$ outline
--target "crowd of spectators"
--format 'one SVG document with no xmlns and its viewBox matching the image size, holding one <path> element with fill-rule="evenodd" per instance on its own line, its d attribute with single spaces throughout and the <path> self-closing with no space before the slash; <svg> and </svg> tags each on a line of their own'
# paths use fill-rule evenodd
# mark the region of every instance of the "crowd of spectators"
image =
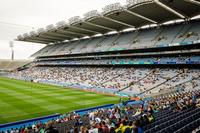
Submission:
<svg viewBox="0 0 200 133">
<path fill-rule="evenodd" d="M 35 62 L 35 65 L 67 65 L 65 64 L 70 65 L 105 65 L 126 64 L 143 64 L 147 63 L 154 64 L 154 63 L 159 64 L 167 64 L 176 62 L 178 64 L 186 64 L 186 62 L 190 61 L 194 63 L 195 62 L 196 64 L 200 62 L 199 61 L 200 57 L 198 56 L 182 56 L 178 57 L 167 57 L 151 58 L 132 58 L 114 59 L 100 59 L 102 58 L 97 59 L 93 59 L 71 60 L 63 60 L 51 61 L 44 60 L 46 61 L 38 60 L 39 61 Z"/>
<path fill-rule="evenodd" d="M 92 111 L 88 112 L 84 115 L 80 115 L 75 113 L 64 114 L 57 119 L 46 122 L 47 123 L 38 122 L 32 125 L 25 127 L 25 126 L 18 128 L 2 132 L 3 133 L 27 133 L 31 132 L 38 133 L 56 133 L 60 132 L 67 133 L 142 133 L 147 130 L 147 126 L 154 122 L 159 121 L 158 113 L 165 111 L 170 114 L 169 111 L 174 112 L 178 112 L 189 109 L 194 109 L 200 107 L 200 91 L 196 89 L 196 91 L 176 93 L 171 94 L 163 97 L 159 97 L 146 101 L 141 100 L 143 104 L 122 104 L 121 106 L 117 105 L 115 107 L 104 109 L 99 109 Z M 58 126 L 59 124 L 63 124 L 62 126 Z"/>
<path fill-rule="evenodd" d="M 103 88 L 108 90 L 110 89 L 118 91 L 119 90 L 123 90 L 123 92 L 131 94 L 137 94 L 142 92 L 147 91 L 146 94 L 156 93 L 169 88 L 173 88 L 177 87 L 182 88 L 187 88 L 187 84 L 192 83 L 193 88 L 199 88 L 200 84 L 199 80 L 200 74 L 199 69 L 161 69 L 157 68 L 153 69 L 143 68 L 134 68 L 100 67 L 33 67 L 28 69 L 16 72 L 10 76 L 15 78 L 18 77 L 31 79 L 36 82 L 40 82 L 42 80 L 49 80 L 59 82 L 64 82 L 71 85 L 86 86 L 90 88 Z M 149 89 L 156 87 L 153 91 L 148 91 Z"/>
</svg>

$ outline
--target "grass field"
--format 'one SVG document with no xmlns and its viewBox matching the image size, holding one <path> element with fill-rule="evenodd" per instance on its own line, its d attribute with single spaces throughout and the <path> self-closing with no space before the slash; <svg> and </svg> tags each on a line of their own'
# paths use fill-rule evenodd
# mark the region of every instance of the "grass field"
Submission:
<svg viewBox="0 0 200 133">
<path fill-rule="evenodd" d="M 31 118 L 44 116 L 56 113 L 64 113 L 79 109 L 98 106 L 101 105 L 113 103 L 117 103 L 119 98 L 117 97 L 107 96 L 99 94 L 72 89 L 68 89 L 60 87 L 48 85 L 33 83 L 22 81 L 5 78 L 0 77 L 0 124 L 17 121 Z"/>
</svg>

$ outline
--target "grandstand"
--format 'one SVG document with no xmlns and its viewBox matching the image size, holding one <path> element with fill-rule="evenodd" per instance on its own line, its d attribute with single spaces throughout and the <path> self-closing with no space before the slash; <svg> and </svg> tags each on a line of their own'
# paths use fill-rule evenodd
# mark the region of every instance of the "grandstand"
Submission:
<svg viewBox="0 0 200 133">
<path fill-rule="evenodd" d="M 16 70 L 16 69 L 28 64 L 33 61 L 31 60 L 14 60 L 4 59 L 0 59 L 0 68 L 3 72 L 3 70 L 6 71 L 11 71 Z"/>
<path fill-rule="evenodd" d="M 195 22 L 187 22 L 185 25 L 185 22 L 180 23 L 167 26 L 161 26 L 158 28 L 153 27 L 153 28 L 146 29 L 142 29 L 138 31 L 134 31 L 126 33 L 122 33 L 113 35 L 105 35 L 105 37 L 104 37 L 85 39 L 82 41 L 75 41 L 71 42 L 63 43 L 63 45 L 57 45 L 53 44 L 56 46 L 49 45 L 32 56 L 35 56 L 33 57 L 56 55 L 54 53 L 56 53 L 61 55 L 66 54 L 67 54 L 90 53 L 95 52 L 114 51 L 119 50 L 127 50 L 136 49 L 147 48 L 160 47 L 171 44 L 172 45 L 176 45 L 176 43 L 180 43 L 183 45 L 188 43 L 192 43 L 194 41 L 198 41 L 200 38 L 199 34 L 200 34 L 198 29 L 200 29 L 199 25 L 200 25 L 199 21 Z M 68 49 L 68 51 L 66 50 L 65 53 L 59 51 L 64 50 L 62 49 Z M 99 42 L 95 40 L 97 40 L 102 40 Z M 76 45 L 75 47 L 73 46 Z M 94 45 L 96 46 L 91 46 Z M 94 48 L 89 48 L 92 47 Z"/>
<path fill-rule="evenodd" d="M 48 84 L 109 95 L 129 98 L 128 104 L 122 103 L 104 108 L 87 109 L 83 111 L 76 111 L 67 115 L 61 115 L 55 120 L 50 121 L 47 125 L 36 123 L 33 127 L 29 127 L 26 131 L 37 132 L 48 129 L 49 125 L 59 132 L 76 132 L 125 133 L 158 133 L 181 133 L 200 132 L 200 67 L 200 18 L 195 16 L 200 15 L 200 0 L 127 0 L 127 4 L 123 6 L 119 3 L 112 4 L 104 7 L 101 12 L 96 10 L 85 13 L 83 18 L 76 16 L 71 18 L 67 21 L 61 21 L 55 24 L 48 25 L 46 28 L 41 28 L 36 31 L 32 31 L 18 36 L 16 40 L 21 41 L 39 43 L 43 43 L 47 45 L 32 55 L 35 59 L 31 61 L 29 67 L 25 69 L 19 69 L 6 76 L 15 79 L 29 81 L 37 83 Z M 12 70 L 30 62 L 25 61 L 18 63 L 5 63 L 2 61 L 0 68 L 4 69 Z M 24 130 L 27 128 L 19 128 Z"/>
</svg>

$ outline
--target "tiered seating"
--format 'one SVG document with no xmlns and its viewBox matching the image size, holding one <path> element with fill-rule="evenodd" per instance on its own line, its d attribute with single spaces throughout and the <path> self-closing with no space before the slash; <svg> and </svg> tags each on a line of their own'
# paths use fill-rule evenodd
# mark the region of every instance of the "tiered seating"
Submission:
<svg viewBox="0 0 200 133">
<path fill-rule="evenodd" d="M 194 109 L 194 110 L 191 108 L 179 112 L 175 114 L 168 116 L 165 117 L 151 124 L 144 128 L 144 129 L 148 129 L 144 131 L 146 132 L 144 133 L 157 133 L 155 132 L 162 133 L 171 133 L 176 131 L 182 127 L 192 122 L 193 121 L 197 120 L 200 116 L 200 108 Z"/>
<path fill-rule="evenodd" d="M 22 66 L 31 62 L 31 60 L 0 60 L 0 68 L 1 70 L 5 70 L 9 71 L 14 70 Z"/>
<path fill-rule="evenodd" d="M 63 44 L 55 44 L 58 46 L 47 46 L 38 52 L 33 55 L 34 56 L 57 55 L 61 54 L 80 53 L 93 52 L 108 51 L 119 50 L 130 49 L 143 48 L 156 47 L 165 46 L 172 43 L 177 43 L 188 44 L 188 42 L 200 40 L 200 26 L 199 21 L 195 22 L 190 22 L 183 24 L 175 24 L 166 26 L 156 27 L 148 29 L 141 29 L 137 31 L 133 31 L 129 32 L 111 35 L 107 35 L 99 37 L 95 37 L 88 39 L 83 39 L 75 41 L 67 42 Z"/>
<path fill-rule="evenodd" d="M 81 53 L 80 50 L 86 46 L 87 46 L 87 44 L 92 40 L 87 39 L 85 40 L 80 40 L 79 43 L 74 45 L 73 50 L 72 48 L 70 52 L 73 53 Z"/>
<path fill-rule="evenodd" d="M 144 91 L 151 89 L 151 88 L 156 86 L 175 76 L 179 73 L 177 70 L 173 70 L 173 69 L 171 70 L 167 69 L 159 70 L 159 69 L 152 72 L 149 74 L 144 78 L 138 82 L 135 83 L 131 86 L 124 90 L 122 91 L 124 92 L 128 92 L 130 93 L 133 89 L 136 94 L 137 94 Z M 155 92 L 159 90 L 157 89 L 155 89 L 151 91 L 146 92 L 148 93 L 146 94 L 153 93 L 157 93 Z M 136 91 L 137 89 L 137 93 Z"/>
<path fill-rule="evenodd" d="M 103 41 L 104 39 L 104 37 L 99 37 L 95 38 L 92 38 L 90 42 L 86 45 L 83 47 L 82 48 L 80 51 L 84 53 L 90 52 L 94 52 L 94 50 L 97 46 L 97 45 Z"/>
<path fill-rule="evenodd" d="M 54 46 L 52 45 L 47 45 L 47 46 L 43 48 L 37 52 L 32 55 L 34 57 L 45 55 L 47 52 L 48 54 L 48 51 Z"/>
<path fill-rule="evenodd" d="M 173 43 L 178 43 L 182 42 L 185 37 L 185 36 L 192 27 L 193 25 L 189 23 L 190 24 L 185 24 L 180 31 L 175 37 L 172 42 Z"/>
<path fill-rule="evenodd" d="M 77 85 L 91 88 L 105 88 L 101 91 L 111 89 L 117 91 L 121 90 L 124 94 L 139 94 L 145 91 L 144 95 L 154 94 L 169 89 L 169 90 L 178 86 L 181 88 L 187 88 L 186 86 L 193 84 L 192 87 L 197 88 L 199 88 L 200 84 L 200 80 L 194 78 L 200 77 L 199 70 L 191 69 L 187 70 L 177 69 L 160 69 L 128 68 L 120 68 L 98 67 L 61 67 L 63 68 L 57 67 L 34 67 L 24 71 L 17 72 L 12 75 L 14 77 L 28 77 L 28 79 L 32 78 L 33 80 L 40 81 L 44 80 L 50 81 L 63 82 L 72 85 Z M 192 80 L 192 82 L 188 82 Z"/>
<path fill-rule="evenodd" d="M 52 46 L 54 47 L 50 49 L 46 55 L 57 55 L 57 52 L 64 47 L 64 44 L 56 44 L 58 45 Z"/>
<path fill-rule="evenodd" d="M 79 42 L 80 41 L 74 41 L 72 42 L 68 42 L 66 43 L 66 47 L 65 47 L 62 49 L 61 50 L 59 53 L 63 55 L 64 54 L 70 54 L 71 52 L 74 48 Z"/>
<path fill-rule="evenodd" d="M 96 50 L 95 48 L 95 52 L 108 51 L 111 46 L 116 44 L 114 44 L 114 43 L 118 37 L 118 35 L 109 35 L 111 36 L 106 36 L 104 40 L 100 43 L 98 44 Z"/>
<path fill-rule="evenodd" d="M 118 50 L 122 50 L 130 48 L 129 47 L 133 42 L 136 37 L 137 37 L 138 33 L 139 32 L 130 32 L 126 33 L 122 33 L 120 34 L 118 39 L 114 42 L 116 44 L 110 47 L 112 48 L 108 49 L 111 51 Z"/>
<path fill-rule="evenodd" d="M 190 132 L 196 128 L 199 127 L 200 123 L 200 118 L 195 120 L 194 120 L 186 125 L 182 127 L 179 127 L 181 128 L 174 133 L 183 133 Z M 198 132 L 193 131 L 196 133 L 200 133 L 200 130 L 196 131 Z"/>
<path fill-rule="evenodd" d="M 199 31 L 200 26 L 199 22 L 195 22 L 195 24 L 194 22 L 190 30 L 184 35 L 184 39 L 183 42 L 187 42 L 196 41 L 200 39 L 200 29 Z"/>
<path fill-rule="evenodd" d="M 123 88 L 129 85 L 131 81 L 132 82 L 136 82 L 140 77 L 141 79 L 141 76 L 145 76 L 144 75 L 149 73 L 149 70 L 139 70 L 132 68 L 128 70 L 125 70 L 124 68 L 124 72 L 119 76 L 115 78 L 113 78 L 108 82 L 104 83 L 102 86 L 105 88 L 112 88 L 114 89 L 119 88 Z"/>
<path fill-rule="evenodd" d="M 163 29 L 158 28 L 154 28 L 152 29 L 146 29 L 139 31 L 139 34 L 133 43 L 129 48 L 131 49 L 138 48 L 146 48 L 150 46 L 152 47 L 156 41 L 156 37 L 159 35 L 162 30 Z"/>
<path fill-rule="evenodd" d="M 172 43 L 173 40 L 177 33 L 179 33 L 184 25 L 173 25 L 169 27 L 165 27 L 163 28 L 161 33 L 160 34 L 157 39 L 157 43 L 154 45 L 159 46 L 161 46 Z"/>
<path fill-rule="evenodd" d="M 199 85 L 198 79 L 195 79 L 199 77 L 200 77 L 199 72 L 198 74 L 198 70 L 189 70 L 185 73 L 183 73 L 179 75 L 171 80 L 168 81 L 164 84 L 160 86 L 156 89 L 154 90 L 156 94 L 156 92 L 158 92 L 167 88 L 169 89 L 176 88 L 182 88 L 186 89 L 190 90 L 188 89 L 193 89 L 198 88 L 198 83 Z"/>
<path fill-rule="evenodd" d="M 97 65 L 102 64 L 107 65 L 107 64 L 111 65 L 118 64 L 153 64 L 190 64 L 188 63 L 195 64 L 199 64 L 200 62 L 200 56 L 194 56 L 190 57 L 184 56 L 186 57 L 166 57 L 148 58 L 133 58 L 115 59 L 98 59 L 94 60 L 90 59 L 74 60 L 64 60 L 58 61 L 60 60 L 54 61 L 50 61 L 44 60 L 46 61 L 40 60 L 39 59 L 36 63 L 35 61 L 35 65 L 53 65 L 51 64 L 58 65 L 62 64 L 68 65 L 72 65 L 76 64 L 83 65 L 95 65 L 93 64 Z"/>
<path fill-rule="evenodd" d="M 63 45 L 56 50 L 56 54 L 54 55 L 60 55 L 65 54 L 65 51 L 67 51 L 67 47 L 70 45 L 68 43 L 60 44 Z"/>
</svg>

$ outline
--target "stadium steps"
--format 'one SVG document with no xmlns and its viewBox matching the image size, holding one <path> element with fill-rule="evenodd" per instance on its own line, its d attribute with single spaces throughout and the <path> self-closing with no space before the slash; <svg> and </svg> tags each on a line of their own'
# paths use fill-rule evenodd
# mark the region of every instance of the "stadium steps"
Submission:
<svg viewBox="0 0 200 133">
<path fill-rule="evenodd" d="M 193 23 L 188 30 L 184 33 L 184 35 L 190 31 L 194 26 Z M 183 37 L 185 38 L 181 41 L 184 42 L 187 38 L 188 37 Z"/>
<path fill-rule="evenodd" d="M 185 25 L 181 32 L 183 34 L 178 34 L 175 39 L 174 39 L 172 43 L 177 43 L 176 41 L 177 37 L 181 36 L 179 35 L 183 36 L 182 40 L 178 43 L 185 42 L 184 41 L 186 37 L 185 38 L 186 33 L 188 33 L 192 27 L 193 25 L 192 24 L 188 26 L 186 25 Z"/>
<path fill-rule="evenodd" d="M 80 49 L 80 52 L 83 48 L 84 49 L 88 47 L 86 46 L 92 42 L 92 39 L 88 39 L 83 45 Z"/>
<path fill-rule="evenodd" d="M 54 54 L 57 55 L 61 52 L 59 51 L 63 51 L 61 50 L 64 49 L 66 46 L 66 44 L 62 44 L 64 45 L 58 47 L 55 51 Z"/>
<path fill-rule="evenodd" d="M 153 47 L 156 46 L 157 42 L 158 44 L 158 39 L 160 36 L 164 31 L 164 29 L 161 29 L 160 31 L 154 39 L 155 41 L 153 45 L 152 44 Z"/>
<path fill-rule="evenodd" d="M 137 95 L 141 95 L 154 89 L 155 89 L 160 86 L 173 79 L 182 74 L 182 73 L 183 72 L 179 73 L 172 77 L 157 85 L 151 88 L 140 93 Z"/>
<path fill-rule="evenodd" d="M 133 81 L 129 83 L 129 85 L 117 91 L 118 92 L 120 92 L 128 88 L 141 81 L 147 77 L 151 74 L 152 74 L 154 70 L 152 70 L 152 71 L 143 77 L 139 79 L 139 80 L 135 82 Z"/>
<path fill-rule="evenodd" d="M 50 46 L 46 48 L 48 49 L 44 49 L 38 56 L 47 56 L 49 51 L 50 50 L 55 46 L 53 45 L 48 45 Z"/>
<path fill-rule="evenodd" d="M 196 77 L 198 78 L 193 78 L 191 81 L 191 79 L 187 81 L 185 81 L 176 85 L 172 87 L 166 89 L 174 89 L 178 86 L 183 85 L 190 82 L 194 80 L 196 80 L 200 79 L 200 77 Z"/>
<path fill-rule="evenodd" d="M 109 82 L 112 80 L 117 78 L 121 76 L 127 72 L 124 72 L 114 77 L 112 77 L 112 78 L 105 81 L 101 83 L 97 84 L 97 86 L 100 86 Z"/>
<path fill-rule="evenodd" d="M 44 47 L 35 53 L 30 56 L 31 57 L 36 57 L 40 55 L 45 49 L 49 49 L 47 48 L 51 46 L 48 45 Z"/>
<path fill-rule="evenodd" d="M 101 37 L 104 38 L 96 44 L 95 47 L 96 48 L 101 46 L 101 43 L 107 38 L 105 36 Z"/>
<path fill-rule="evenodd" d="M 93 52 L 91 51 L 95 51 L 94 50 L 97 46 L 98 44 L 102 42 L 105 38 L 103 36 L 102 38 L 98 38 L 92 39 L 91 40 L 85 47 L 81 49 L 81 52 L 84 52 L 82 53 L 86 52 L 86 53 L 90 51 Z M 94 47 L 94 45 L 95 45 L 95 46 Z"/>
<path fill-rule="evenodd" d="M 55 47 L 51 48 L 51 50 L 49 50 L 48 55 L 57 55 L 61 49 L 63 49 L 65 46 L 65 44 L 56 44 Z M 56 47 L 56 45 L 57 45 L 57 46 Z"/>
<path fill-rule="evenodd" d="M 66 51 L 64 50 L 67 50 L 69 46 L 70 48 L 70 44 L 67 43 L 65 44 L 64 45 L 58 52 L 62 54 Z"/>
<path fill-rule="evenodd" d="M 113 45 L 114 47 L 116 46 L 112 44 L 117 43 L 117 41 L 120 37 L 120 35 L 118 34 L 116 39 L 111 43 L 111 46 L 106 50 L 109 51 L 112 47 L 113 49 Z M 108 43 L 108 45 L 109 45 L 109 44 Z"/>
<path fill-rule="evenodd" d="M 56 43 L 55 45 L 53 45 L 51 49 L 49 49 L 47 53 L 45 54 L 50 55 L 59 47 Z"/>
<path fill-rule="evenodd" d="M 182 25 L 182 26 L 179 31 L 177 31 L 175 35 L 171 41 L 170 43 L 173 43 L 175 39 L 179 36 L 184 29 L 185 25 Z"/>
<path fill-rule="evenodd" d="M 137 39 L 138 39 L 138 37 L 140 33 L 139 31 L 134 31 L 137 32 L 137 35 L 131 39 L 133 40 L 129 41 L 131 42 L 129 46 L 128 47 L 128 48 L 132 48 L 130 47 L 135 44 L 132 42 Z"/>
<path fill-rule="evenodd" d="M 97 47 L 96 51 L 108 51 L 113 45 L 114 47 L 113 43 L 120 37 L 117 35 L 112 35 L 104 37 L 106 38 L 100 45 L 99 43 L 98 49 Z"/>
<path fill-rule="evenodd" d="M 81 50 L 86 47 L 87 47 L 87 43 L 88 44 L 92 41 L 90 39 L 86 39 L 84 40 L 79 40 L 79 44 L 78 42 L 74 47 L 72 51 L 72 53 L 81 53 Z"/>
<path fill-rule="evenodd" d="M 133 35 L 129 42 L 130 43 L 129 46 L 129 48 L 131 44 L 132 45 L 134 40 L 137 39 L 140 33 L 139 31 L 135 31 L 138 33 L 135 35 Z"/>
</svg>

